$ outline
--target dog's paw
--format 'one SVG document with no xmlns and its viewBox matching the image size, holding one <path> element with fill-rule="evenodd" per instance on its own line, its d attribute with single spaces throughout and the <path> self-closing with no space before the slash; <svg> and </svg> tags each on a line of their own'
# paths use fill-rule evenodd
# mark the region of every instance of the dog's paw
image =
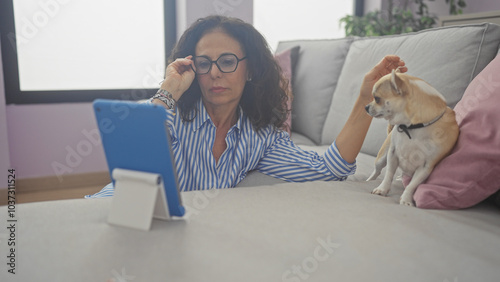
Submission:
<svg viewBox="0 0 500 282">
<path fill-rule="evenodd" d="M 408 200 L 406 197 L 401 197 L 400 200 L 400 205 L 403 205 L 411 207 L 415 207 L 415 204 L 413 203 L 413 199 L 409 198 Z"/>
<path fill-rule="evenodd" d="M 387 189 L 381 188 L 380 186 L 376 188 L 372 191 L 372 194 L 380 195 L 382 196 L 386 196 L 388 194 L 389 190 Z"/>
</svg>

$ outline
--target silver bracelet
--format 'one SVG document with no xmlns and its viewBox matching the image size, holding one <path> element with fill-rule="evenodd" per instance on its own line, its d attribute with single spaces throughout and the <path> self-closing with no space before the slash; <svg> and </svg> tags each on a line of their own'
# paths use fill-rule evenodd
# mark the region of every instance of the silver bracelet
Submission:
<svg viewBox="0 0 500 282">
<path fill-rule="evenodd" d="M 172 94 L 167 91 L 163 89 L 159 89 L 156 94 L 151 98 L 153 99 L 157 99 L 161 101 L 166 104 L 169 109 L 174 109 L 176 104 L 176 102 L 173 98 Z"/>
</svg>

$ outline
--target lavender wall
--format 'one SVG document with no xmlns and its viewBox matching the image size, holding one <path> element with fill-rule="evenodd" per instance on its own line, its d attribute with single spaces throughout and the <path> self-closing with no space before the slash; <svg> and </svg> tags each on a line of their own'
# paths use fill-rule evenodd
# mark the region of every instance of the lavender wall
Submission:
<svg viewBox="0 0 500 282">
<path fill-rule="evenodd" d="M 56 175 L 62 177 L 68 174 L 106 171 L 106 164 L 92 108 L 90 103 L 77 103 L 73 104 L 44 104 L 22 105 L 7 105 L 8 131 L 11 165 L 16 168 L 19 178 L 26 178 Z"/>
<path fill-rule="evenodd" d="M 4 83 L 2 63 L 2 59 L 0 55 L 0 189 L 8 187 L 7 178 L 7 171 L 10 167 L 9 147 L 7 135 L 7 126 L 6 107 L 5 102 Z M 0 52 L 1 55 L 1 49 Z"/>
<path fill-rule="evenodd" d="M 465 8 L 465 13 L 469 13 L 486 12 L 491 11 L 500 10 L 500 1 L 496 0 L 466 0 L 467 6 L 466 10 Z"/>
<path fill-rule="evenodd" d="M 462 10 L 464 14 L 469 13 L 473 13 L 486 12 L 491 11 L 500 10 L 500 1 L 482 0 L 465 0 L 466 4 L 466 8 Z M 447 4 L 445 0 L 436 0 L 434 1 L 425 1 L 429 8 L 429 11 L 437 16 L 449 16 L 449 4 Z M 369 10 L 373 10 L 387 7 L 387 0 L 365 0 L 365 11 L 367 11 L 366 6 Z M 404 1 L 393 0 L 395 5 Z M 414 1 L 410 1 L 411 4 Z"/>
<path fill-rule="evenodd" d="M 492 11 L 496 10 L 500 10 L 500 1 L 482 0 L 466 0 L 466 8 L 462 10 L 464 14 L 469 13 L 475 13 Z M 445 0 L 434 0 L 436 1 L 431 1 L 427 3 L 430 11 L 438 16 L 449 16 L 449 6 Z"/>
</svg>

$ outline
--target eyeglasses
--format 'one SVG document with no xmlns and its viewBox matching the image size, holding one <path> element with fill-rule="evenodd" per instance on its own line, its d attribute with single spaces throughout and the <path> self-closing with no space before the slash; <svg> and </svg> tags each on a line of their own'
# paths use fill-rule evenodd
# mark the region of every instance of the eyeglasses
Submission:
<svg viewBox="0 0 500 282">
<path fill-rule="evenodd" d="M 240 59 L 234 54 L 222 54 L 216 61 L 211 61 L 208 57 L 204 56 L 197 56 L 193 57 L 194 67 L 191 64 L 191 67 L 195 73 L 200 75 L 205 74 L 211 71 L 212 65 L 215 63 L 220 71 L 223 73 L 230 73 L 236 71 L 239 62 L 246 59 L 246 56 Z"/>
</svg>

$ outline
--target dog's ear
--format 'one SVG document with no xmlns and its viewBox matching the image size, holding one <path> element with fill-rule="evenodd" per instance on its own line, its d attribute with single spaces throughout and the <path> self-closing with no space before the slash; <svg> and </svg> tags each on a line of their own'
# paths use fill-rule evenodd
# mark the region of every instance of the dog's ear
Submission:
<svg viewBox="0 0 500 282">
<path fill-rule="evenodd" d="M 405 91 L 404 90 L 404 82 L 399 76 L 396 70 L 392 70 L 391 75 L 391 87 L 394 91 L 400 95 L 404 95 Z"/>
</svg>

